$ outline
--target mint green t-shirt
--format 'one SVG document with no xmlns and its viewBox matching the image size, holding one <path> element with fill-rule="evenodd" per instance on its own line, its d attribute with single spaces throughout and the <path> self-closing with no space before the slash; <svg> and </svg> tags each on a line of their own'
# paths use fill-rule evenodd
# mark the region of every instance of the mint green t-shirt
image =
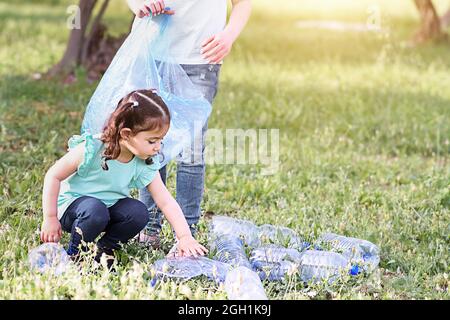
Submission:
<svg viewBox="0 0 450 320">
<path fill-rule="evenodd" d="M 160 163 L 157 155 L 153 157 L 153 164 L 147 165 L 145 161 L 135 156 L 132 160 L 127 163 L 123 163 L 116 160 L 108 160 L 107 163 L 109 169 L 104 171 L 101 165 L 101 157 L 104 146 L 103 142 L 96 137 L 89 134 L 83 134 L 82 136 L 76 135 L 69 140 L 69 149 L 76 147 L 79 143 L 84 143 L 84 158 L 82 162 L 78 167 L 76 172 L 66 179 L 62 181 L 58 198 L 58 219 L 61 219 L 68 206 L 76 199 L 83 196 L 90 196 L 99 199 L 108 207 L 112 206 L 121 199 L 129 197 L 131 188 L 143 188 L 149 185 L 152 181 L 160 168 Z"/>
</svg>

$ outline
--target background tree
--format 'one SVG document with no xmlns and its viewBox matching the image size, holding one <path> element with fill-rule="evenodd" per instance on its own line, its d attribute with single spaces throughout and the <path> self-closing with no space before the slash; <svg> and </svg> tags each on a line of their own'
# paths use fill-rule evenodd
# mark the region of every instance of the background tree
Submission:
<svg viewBox="0 0 450 320">
<path fill-rule="evenodd" d="M 47 72 L 47 77 L 62 77 L 66 82 L 70 82 L 74 80 L 74 71 L 76 67 L 83 66 L 88 72 L 88 79 L 93 80 L 98 79 L 108 67 L 118 49 L 124 40 L 126 35 L 122 35 L 118 37 L 113 37 L 107 34 L 107 26 L 101 22 L 110 0 L 103 0 L 99 10 L 93 19 L 95 9 L 99 1 L 95 0 L 80 0 L 79 5 L 80 23 L 78 28 L 73 28 L 70 33 L 65 52 L 60 61 Z"/>
<path fill-rule="evenodd" d="M 431 40 L 443 40 L 446 36 L 441 25 L 441 21 L 433 4 L 431 0 L 414 0 L 416 6 L 420 14 L 421 22 L 420 28 L 416 33 L 414 37 L 414 42 L 418 43 L 422 43 Z"/>
</svg>

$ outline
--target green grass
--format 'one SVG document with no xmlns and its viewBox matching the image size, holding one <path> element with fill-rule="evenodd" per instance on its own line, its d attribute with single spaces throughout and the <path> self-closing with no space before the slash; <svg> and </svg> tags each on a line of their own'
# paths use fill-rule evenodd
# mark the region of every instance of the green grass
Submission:
<svg viewBox="0 0 450 320">
<path fill-rule="evenodd" d="M 412 1 L 326 1 L 288 1 L 281 9 L 268 10 L 269 0 L 255 1 L 252 18 L 221 70 L 220 87 L 209 124 L 209 128 L 278 128 L 280 132 L 280 168 L 274 175 L 263 176 L 257 167 L 246 165 L 212 165 L 207 167 L 205 195 L 202 210 L 251 220 L 257 224 L 269 223 L 291 227 L 306 238 L 315 239 L 323 230 L 370 240 L 381 247 L 380 268 L 371 275 L 344 279 L 333 285 L 305 286 L 294 277 L 283 283 L 264 282 L 269 298 L 274 299 L 449 299 L 450 145 L 450 65 L 449 44 L 429 44 L 415 49 L 405 45 L 417 28 L 418 20 Z M 171 282 L 160 283 L 153 288 L 148 285 L 152 262 L 164 255 L 173 242 L 168 224 L 163 225 L 163 250 L 148 251 L 134 244 L 127 245 L 119 254 L 118 274 L 87 269 L 81 274 L 75 270 L 59 277 L 31 273 L 27 264 L 28 250 L 39 245 L 38 231 L 42 220 L 41 193 L 44 174 L 56 159 L 64 154 L 68 138 L 78 132 L 85 107 L 96 86 L 82 82 L 83 70 L 78 70 L 80 80 L 69 87 L 55 82 L 31 80 L 32 73 L 43 72 L 58 61 L 64 50 L 68 34 L 65 24 L 67 1 L 30 1 L 24 4 L 0 3 L 0 244 L 0 299 L 143 299 L 225 299 L 226 291 L 203 278 L 179 284 Z M 326 19 L 366 23 L 368 6 L 379 5 L 382 24 L 388 31 L 381 33 L 338 32 L 295 28 L 296 21 Z M 123 32 L 128 27 L 130 16 L 122 2 L 115 1 L 105 16 L 115 33 Z M 174 164 L 169 167 L 169 189 L 175 193 Z M 207 219 L 201 218 L 200 239 L 206 241 Z M 445 10 L 446 1 L 437 1 L 439 11 Z"/>
</svg>

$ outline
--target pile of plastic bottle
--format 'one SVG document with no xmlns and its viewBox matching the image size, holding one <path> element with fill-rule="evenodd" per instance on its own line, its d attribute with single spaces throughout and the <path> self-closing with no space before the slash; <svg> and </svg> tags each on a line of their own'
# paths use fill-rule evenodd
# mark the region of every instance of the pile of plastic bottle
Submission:
<svg viewBox="0 0 450 320">
<path fill-rule="evenodd" d="M 158 260 L 154 265 L 157 277 L 164 277 L 184 279 L 189 279 L 197 276 L 204 275 L 217 282 L 223 282 L 229 299 L 233 300 L 250 299 L 267 300 L 261 280 L 280 281 L 297 272 L 304 283 L 326 281 L 331 283 L 344 274 L 356 275 L 361 272 L 371 272 L 379 265 L 379 248 L 369 241 L 328 233 L 322 234 L 313 246 L 298 236 L 294 230 L 288 228 L 266 224 L 258 227 L 249 221 L 223 216 L 214 216 L 210 224 L 209 235 L 209 242 L 210 250 L 213 254 L 212 259 L 206 257 L 194 258 L 175 257 Z"/>
<path fill-rule="evenodd" d="M 266 300 L 267 296 L 261 281 L 282 281 L 291 275 L 298 274 L 300 279 L 305 283 L 327 281 L 331 283 L 344 274 L 356 275 L 362 272 L 371 272 L 379 265 L 379 247 L 368 241 L 329 233 L 323 233 L 313 245 L 299 237 L 294 230 L 288 228 L 266 224 L 257 226 L 249 221 L 223 216 L 214 216 L 209 227 L 209 245 L 212 258 L 204 257 L 173 257 L 157 260 L 152 267 L 156 275 L 149 284 L 154 285 L 158 279 L 166 278 L 186 280 L 203 275 L 217 283 L 223 283 L 229 299 L 233 300 L 250 299 Z M 65 250 L 61 245 L 53 243 L 46 243 L 34 249 L 29 254 L 29 261 L 31 268 L 40 272 L 51 272 L 57 275 L 64 272 L 70 260 Z"/>
</svg>

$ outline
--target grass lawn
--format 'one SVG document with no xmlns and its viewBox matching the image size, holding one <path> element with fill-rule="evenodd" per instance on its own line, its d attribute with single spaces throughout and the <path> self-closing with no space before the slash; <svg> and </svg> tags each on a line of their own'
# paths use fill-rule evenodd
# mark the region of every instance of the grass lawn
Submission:
<svg viewBox="0 0 450 320">
<path fill-rule="evenodd" d="M 450 156 L 450 43 L 428 44 L 414 49 L 407 45 L 419 24 L 413 1 L 351 0 L 286 0 L 280 9 L 267 0 L 255 0 L 251 20 L 226 60 L 220 75 L 220 85 L 209 124 L 209 128 L 279 129 L 280 167 L 273 175 L 262 175 L 259 166 L 243 165 L 208 165 L 202 211 L 247 219 L 259 224 L 269 223 L 290 227 L 306 238 L 313 240 L 325 230 L 372 241 L 382 249 L 379 269 L 370 275 L 345 278 L 333 284 L 304 285 L 294 275 L 284 282 L 263 282 L 270 299 L 449 299 Z M 66 27 L 66 9 L 71 1 L 0 1 L 0 299 L 227 299 L 224 289 L 203 278 L 180 283 L 160 282 L 154 287 L 149 285 L 152 263 L 163 256 L 173 243 L 169 225 L 164 222 L 162 250 L 150 251 L 131 243 L 118 253 L 119 265 L 117 274 L 72 270 L 60 277 L 31 273 L 27 264 L 27 252 L 40 244 L 39 230 L 42 219 L 41 196 L 44 174 L 57 158 L 64 154 L 68 138 L 79 131 L 84 110 L 96 86 L 83 81 L 84 71 L 78 69 L 79 81 L 69 86 L 54 82 L 33 80 L 32 75 L 46 70 L 58 61 L 64 51 L 69 31 Z M 308 20 L 335 20 L 364 24 L 373 18 L 373 12 L 379 12 L 381 32 L 365 32 L 299 28 L 297 22 Z M 131 17 L 124 1 L 113 1 L 105 17 L 113 33 L 125 32 Z M 208 220 L 202 216 L 199 237 L 206 245 Z M 168 187 L 175 194 L 175 165 L 170 163 Z M 448 1 L 436 1 L 439 12 L 445 10 Z M 67 233 L 61 242 L 67 244 Z"/>
</svg>

